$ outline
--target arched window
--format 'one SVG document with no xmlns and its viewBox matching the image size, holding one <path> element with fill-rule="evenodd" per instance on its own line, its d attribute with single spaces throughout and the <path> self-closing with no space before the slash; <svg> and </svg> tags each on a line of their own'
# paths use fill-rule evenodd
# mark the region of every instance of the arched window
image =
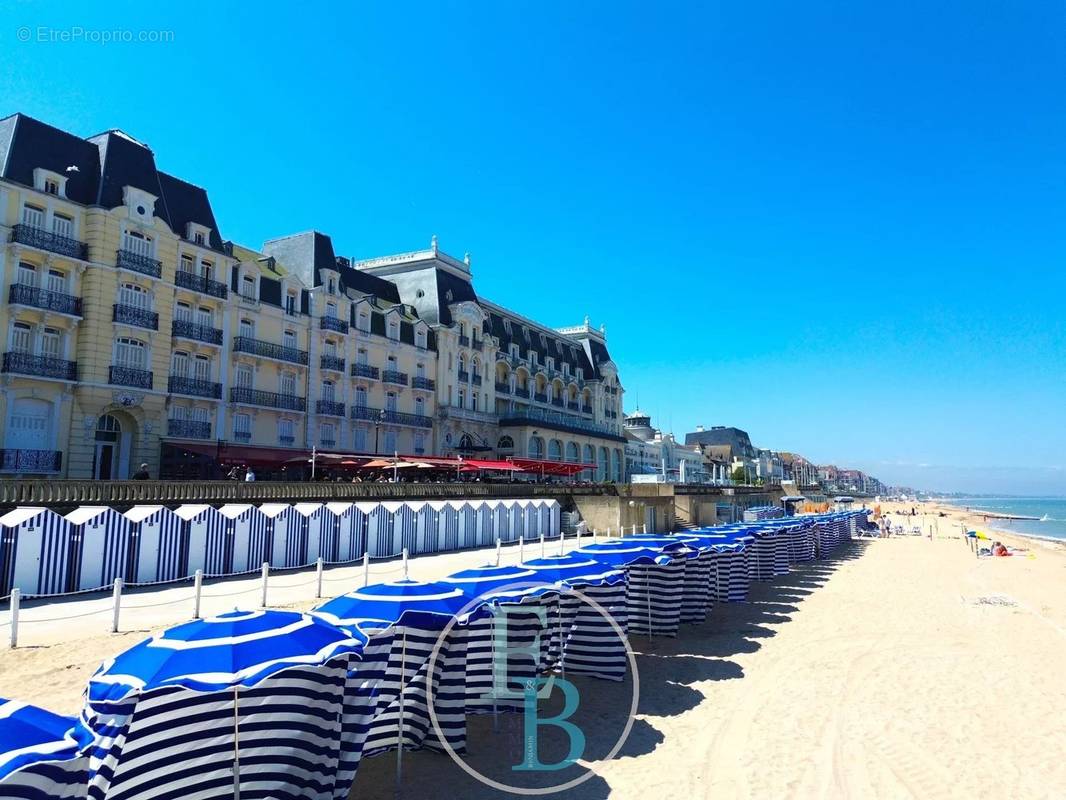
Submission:
<svg viewBox="0 0 1066 800">
<path fill-rule="evenodd" d="M 113 442 L 117 442 L 121 431 L 121 425 L 117 418 L 109 414 L 100 417 L 96 426 L 95 437 L 95 441 Z"/>
<path fill-rule="evenodd" d="M 562 444 L 560 440 L 556 439 L 550 439 L 548 446 L 548 458 L 555 461 L 562 461 Z"/>
<path fill-rule="evenodd" d="M 566 446 L 566 461 L 573 463 L 577 463 L 579 460 L 579 449 L 577 444 L 573 442 L 568 442 Z"/>
<path fill-rule="evenodd" d="M 497 450 L 514 450 L 514 442 L 511 436 L 504 435 L 500 437 L 497 443 Z"/>
<path fill-rule="evenodd" d="M 600 447 L 597 463 L 597 480 L 605 480 L 609 478 L 609 454 L 606 447 Z"/>
<path fill-rule="evenodd" d="M 532 436 L 529 441 L 529 456 L 532 458 L 543 458 L 544 454 L 544 440 L 538 436 Z"/>
</svg>

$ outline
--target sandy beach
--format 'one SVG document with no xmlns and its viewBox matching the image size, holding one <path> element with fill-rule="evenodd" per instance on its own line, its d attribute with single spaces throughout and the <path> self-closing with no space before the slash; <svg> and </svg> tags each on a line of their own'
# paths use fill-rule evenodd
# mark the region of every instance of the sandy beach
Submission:
<svg viewBox="0 0 1066 800">
<path fill-rule="evenodd" d="M 1029 556 L 976 559 L 956 528 L 941 519 L 936 538 L 912 536 L 856 541 L 829 560 L 804 565 L 770 583 L 755 584 L 750 603 L 716 606 L 703 625 L 685 626 L 677 640 L 635 638 L 641 693 L 638 717 L 618 758 L 602 761 L 619 729 L 619 709 L 628 703 L 630 686 L 577 679 L 585 719 L 594 721 L 583 761 L 596 775 L 560 798 L 716 797 L 1043 798 L 1066 794 L 1066 763 L 1060 758 L 1066 738 L 1066 694 L 1060 668 L 1066 661 L 1066 554 L 1061 547 L 1004 536 L 1012 545 L 1030 548 Z M 135 633 L 78 636 L 73 623 L 66 643 L 0 652 L 0 696 L 20 698 L 69 714 L 78 711 L 80 687 L 101 659 L 144 636 L 147 625 Z M 408 754 L 402 795 L 414 798 L 449 796 L 473 798 L 500 796 L 436 753 Z M 470 720 L 470 763 L 502 780 L 511 776 L 520 734 L 507 718 L 495 734 L 487 717 Z M 353 798 L 392 797 L 396 759 L 384 755 L 364 762 L 353 789 Z M 487 560 L 484 551 L 412 561 L 411 575 L 428 578 Z M 306 608 L 313 601 L 300 599 L 289 604 Z"/>
</svg>

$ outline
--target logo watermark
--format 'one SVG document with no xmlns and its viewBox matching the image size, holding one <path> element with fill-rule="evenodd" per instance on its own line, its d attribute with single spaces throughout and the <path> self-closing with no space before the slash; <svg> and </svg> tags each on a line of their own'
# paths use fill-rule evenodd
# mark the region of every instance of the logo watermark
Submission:
<svg viewBox="0 0 1066 800">
<path fill-rule="evenodd" d="M 572 720 L 580 705 L 580 690 L 576 684 L 559 675 L 538 676 L 536 669 L 541 659 L 541 630 L 547 627 L 547 610 L 541 605 L 512 603 L 496 606 L 493 626 L 492 689 L 481 696 L 486 700 L 521 700 L 520 711 L 523 718 L 523 754 L 521 763 L 511 766 L 512 771 L 520 773 L 558 771 L 576 765 L 583 755 L 586 744 L 586 733 Z M 435 677 L 438 672 L 438 661 L 443 645 L 460 619 L 483 603 L 476 599 L 450 620 L 438 637 L 429 658 L 426 702 L 431 724 L 443 748 L 457 765 L 481 783 L 503 792 L 525 795 L 551 794 L 573 788 L 595 775 L 590 769 L 573 779 L 550 786 L 527 787 L 501 782 L 479 772 L 454 750 L 441 728 L 435 709 Z M 626 741 L 634 723 L 639 701 L 639 678 L 636 659 L 625 632 L 607 609 L 590 596 L 576 589 L 566 589 L 566 593 L 589 607 L 602 617 L 624 647 L 632 682 L 632 696 L 623 730 L 603 760 L 613 759 Z M 538 744 L 541 728 L 556 728 L 565 734 L 569 743 L 568 754 L 557 762 L 541 762 Z M 530 644 L 514 646 L 508 635 L 508 614 L 535 615 L 540 624 Z M 513 687 L 509 669 L 517 655 L 532 661 L 533 675 L 522 674 L 520 689 Z M 549 698 L 557 688 L 562 694 L 563 708 L 552 716 L 542 716 L 537 701 Z M 493 591 L 502 593 L 531 587 L 546 588 L 545 584 L 516 583 Z M 563 637 L 559 641 L 558 657 L 563 667 Z"/>
<path fill-rule="evenodd" d="M 17 29 L 15 35 L 17 40 L 24 43 L 45 44 L 62 44 L 85 43 L 98 45 L 143 43 L 147 44 L 172 43 L 176 40 L 175 30 L 159 30 L 112 28 L 111 29 L 89 28 L 75 25 L 67 27 L 35 26 L 22 26 Z"/>
</svg>

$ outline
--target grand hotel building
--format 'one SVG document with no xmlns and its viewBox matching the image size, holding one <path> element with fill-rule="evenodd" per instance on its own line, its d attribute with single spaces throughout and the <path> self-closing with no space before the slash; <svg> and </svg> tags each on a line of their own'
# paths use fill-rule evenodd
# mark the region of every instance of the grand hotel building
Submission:
<svg viewBox="0 0 1066 800">
<path fill-rule="evenodd" d="M 205 190 L 159 170 L 148 146 L 114 130 L 84 140 L 20 114 L 0 120 L 0 421 L 0 472 L 5 476 L 125 479 L 144 461 L 153 475 L 211 476 L 224 463 L 255 463 L 270 474 L 304 464 L 311 449 L 336 453 L 517 457 L 590 464 L 587 477 L 623 478 L 622 389 L 602 331 L 588 324 L 555 331 L 481 298 L 474 289 L 470 260 L 450 257 L 433 242 L 426 250 L 358 261 L 336 256 L 330 237 L 314 231 L 275 239 L 254 250 L 223 239 Z"/>
</svg>

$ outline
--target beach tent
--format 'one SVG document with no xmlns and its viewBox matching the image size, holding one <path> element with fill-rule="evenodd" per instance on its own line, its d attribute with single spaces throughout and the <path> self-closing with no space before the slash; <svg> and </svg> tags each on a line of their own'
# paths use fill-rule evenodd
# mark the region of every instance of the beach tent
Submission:
<svg viewBox="0 0 1066 800">
<path fill-rule="evenodd" d="M 627 617 L 629 633 L 652 636 L 677 636 L 684 588 L 685 561 L 690 552 L 681 540 L 668 546 L 635 544 L 623 539 L 588 544 L 574 551 L 614 568 L 625 569 L 627 580 Z"/>
<path fill-rule="evenodd" d="M 470 623 L 467 642 L 465 708 L 467 713 L 492 713 L 521 710 L 524 700 L 520 697 L 501 703 L 494 690 L 494 664 L 506 660 L 506 691 L 520 695 L 525 682 L 550 669 L 553 664 L 553 652 L 558 653 L 561 648 L 561 631 L 566 622 L 562 617 L 557 588 L 540 580 L 536 571 L 520 566 L 489 566 L 461 571 L 443 578 L 441 582 L 461 590 L 472 602 L 469 610 L 481 608 L 486 612 Z M 529 656 L 530 649 L 538 653 L 536 660 Z"/>
<path fill-rule="evenodd" d="M 73 735 L 76 718 L 62 716 L 28 704 L 0 698 L 0 797 L 24 800 L 67 800 L 87 797 L 87 761 Z"/>
<path fill-rule="evenodd" d="M 708 528 L 686 533 L 678 534 L 678 538 L 711 555 L 709 579 L 709 585 L 712 597 L 721 602 L 742 602 L 747 599 L 750 582 L 748 570 L 748 555 L 753 549 L 755 538 L 740 531 L 710 532 L 720 530 L 716 528 Z"/>
<path fill-rule="evenodd" d="M 77 585 L 69 577 L 79 575 L 77 548 L 72 540 L 71 524 L 66 519 L 45 508 L 21 507 L 0 516 L 0 596 L 5 596 L 14 588 L 20 589 L 24 596 L 58 594 L 77 590 Z"/>
<path fill-rule="evenodd" d="M 90 797 L 129 800 L 156 800 L 165 797 L 225 797 L 317 798 L 331 794 L 336 774 L 346 676 L 364 641 L 314 616 L 290 611 L 263 610 L 231 613 L 179 625 L 134 646 L 104 664 L 89 681 L 78 738 L 91 741 L 89 773 Z"/>
<path fill-rule="evenodd" d="M 713 558 L 709 552 L 700 552 L 698 548 L 693 548 L 684 561 L 683 595 L 679 619 L 680 623 L 699 623 L 704 621 L 709 610 L 711 601 L 710 578 Z M 686 541 L 676 536 L 666 536 L 650 534 L 637 534 L 620 541 L 637 542 L 645 545 L 667 547 Z"/>
<path fill-rule="evenodd" d="M 337 800 L 346 799 L 361 759 L 396 748 L 399 781 L 403 750 L 422 748 L 437 750 L 444 749 L 430 719 L 429 698 L 432 693 L 434 714 L 447 745 L 456 753 L 465 753 L 464 674 L 466 653 L 466 617 L 460 617 L 470 600 L 461 590 L 444 583 L 403 580 L 362 587 L 318 606 L 313 613 L 333 624 L 366 640 L 360 661 L 349 674 L 345 690 L 339 763 L 333 796 Z M 444 630 L 452 619 L 459 620 L 447 637 L 440 639 Z M 439 640 L 441 646 L 435 663 L 429 663 Z"/>
<path fill-rule="evenodd" d="M 624 570 L 612 568 L 586 556 L 574 552 L 564 555 L 549 556 L 526 561 L 518 566 L 536 572 L 537 579 L 560 587 L 561 616 L 567 623 L 558 653 L 554 641 L 552 657 L 561 671 L 617 681 L 624 680 L 627 663 L 625 635 L 627 627 L 626 587 Z M 603 614 L 579 596 L 574 590 L 601 606 L 622 632 L 623 639 Z"/>
</svg>

